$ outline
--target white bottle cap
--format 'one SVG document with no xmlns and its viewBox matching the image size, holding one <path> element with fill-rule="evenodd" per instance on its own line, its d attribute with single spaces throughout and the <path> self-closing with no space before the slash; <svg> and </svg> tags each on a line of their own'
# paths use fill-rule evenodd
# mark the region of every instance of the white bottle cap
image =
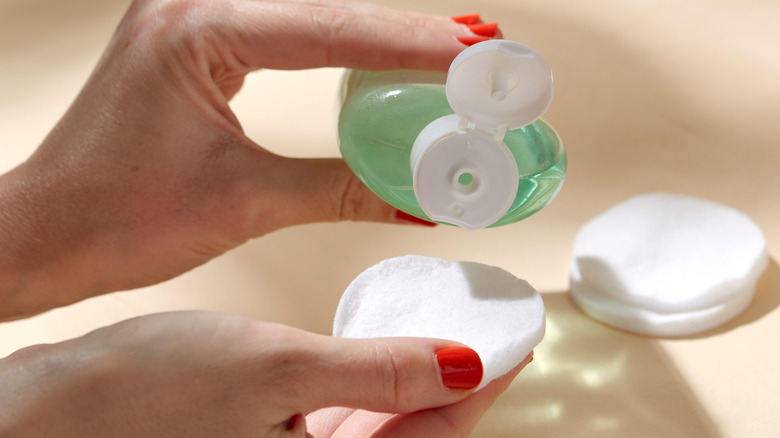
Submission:
<svg viewBox="0 0 780 438">
<path fill-rule="evenodd" d="M 422 209 L 432 220 L 450 223 L 472 230 L 487 227 L 502 217 L 508 210 L 516 197 L 519 180 L 518 170 L 513 156 L 502 140 L 507 129 L 517 129 L 534 122 L 545 112 L 552 100 L 552 77 L 549 65 L 532 49 L 517 42 L 502 40 L 489 40 L 469 47 L 459 54 L 450 66 L 446 87 L 446 93 L 449 104 L 456 114 L 443 117 L 433 121 L 422 130 L 415 141 L 410 158 L 415 196 Z"/>
</svg>

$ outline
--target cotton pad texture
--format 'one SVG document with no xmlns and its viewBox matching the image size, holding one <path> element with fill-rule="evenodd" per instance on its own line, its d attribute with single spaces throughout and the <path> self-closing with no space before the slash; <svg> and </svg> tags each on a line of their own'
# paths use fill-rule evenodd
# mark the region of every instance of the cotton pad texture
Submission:
<svg viewBox="0 0 780 438">
<path fill-rule="evenodd" d="M 516 367 L 544 337 L 545 325 L 545 310 L 541 297 L 531 285 L 500 268 L 472 262 L 452 262 L 437 258 L 414 255 L 407 255 L 385 260 L 369 268 L 357 276 L 344 292 L 335 315 L 333 334 L 340 337 L 353 338 L 398 337 L 418 337 L 447 339 L 462 343 L 478 352 L 483 364 L 483 378 L 478 389 Z"/>
<path fill-rule="evenodd" d="M 570 272 L 571 294 L 580 308 L 592 317 L 609 325 L 629 331 L 652 336 L 672 337 L 696 334 L 716 327 L 740 314 L 752 300 L 758 279 L 769 264 L 765 238 L 759 227 L 746 215 L 732 208 L 706 200 L 678 194 L 653 193 L 634 197 L 613 207 L 586 223 L 576 235 Z"/>
</svg>

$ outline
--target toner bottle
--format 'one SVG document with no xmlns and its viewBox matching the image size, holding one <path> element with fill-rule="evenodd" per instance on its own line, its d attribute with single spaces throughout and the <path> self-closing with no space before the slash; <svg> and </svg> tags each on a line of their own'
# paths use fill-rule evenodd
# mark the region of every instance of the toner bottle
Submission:
<svg viewBox="0 0 780 438">
<path fill-rule="evenodd" d="M 454 59 L 447 74 L 421 71 L 347 71 L 342 86 L 342 107 L 339 115 L 338 128 L 341 153 L 353 172 L 377 195 L 400 210 L 426 220 L 455 225 L 471 230 L 510 224 L 532 215 L 550 202 L 562 186 L 566 169 L 565 150 L 557 133 L 540 118 L 551 103 L 553 92 L 551 69 L 537 52 L 525 45 L 507 40 L 489 40 L 467 48 Z"/>
</svg>

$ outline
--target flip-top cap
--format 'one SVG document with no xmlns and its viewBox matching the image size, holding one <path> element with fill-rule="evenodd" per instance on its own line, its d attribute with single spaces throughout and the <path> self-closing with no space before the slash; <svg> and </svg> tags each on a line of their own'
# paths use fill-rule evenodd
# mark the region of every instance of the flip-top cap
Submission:
<svg viewBox="0 0 780 438">
<path fill-rule="evenodd" d="M 431 219 L 453 224 L 469 230 L 484 228 L 497 221 L 507 212 L 515 198 L 519 181 L 517 166 L 509 149 L 489 133 L 479 130 L 458 131 L 459 116 L 449 115 L 436 120 L 422 131 L 414 145 L 411 158 L 414 192 L 419 204 Z"/>
<path fill-rule="evenodd" d="M 423 211 L 433 220 L 454 224 L 470 230 L 484 228 L 496 222 L 509 211 L 517 195 L 519 180 L 517 164 L 510 150 L 502 141 L 507 129 L 518 129 L 539 119 L 549 106 L 553 93 L 551 71 L 546 62 L 532 49 L 517 42 L 502 40 L 490 40 L 468 47 L 456 57 L 449 70 L 446 86 L 447 100 L 456 114 L 442 117 L 431 122 L 420 132 L 412 148 L 410 160 L 415 197 Z"/>
<path fill-rule="evenodd" d="M 552 73 L 547 63 L 535 50 L 521 43 L 505 40 L 489 40 L 466 48 L 455 58 L 450 67 L 446 87 L 447 99 L 454 112 L 479 127 L 486 130 L 496 129 L 504 125 L 511 129 L 517 129 L 532 123 L 541 117 L 550 105 L 553 95 Z"/>
</svg>

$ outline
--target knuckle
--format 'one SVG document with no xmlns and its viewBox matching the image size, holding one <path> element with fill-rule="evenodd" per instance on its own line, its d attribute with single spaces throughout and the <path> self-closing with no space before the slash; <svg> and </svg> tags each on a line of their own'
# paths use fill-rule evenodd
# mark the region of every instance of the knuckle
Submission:
<svg viewBox="0 0 780 438">
<path fill-rule="evenodd" d="M 355 12 L 347 9 L 324 7 L 318 7 L 312 11 L 312 18 L 313 22 L 324 41 L 330 45 L 349 32 L 356 24 L 360 22 L 359 18 Z"/>
<path fill-rule="evenodd" d="M 134 41 L 140 41 L 146 50 L 153 49 L 159 49 L 161 54 L 166 54 L 171 49 L 196 45 L 218 15 L 220 11 L 213 2 L 198 0 L 160 0 L 139 2 L 129 16 L 130 20 L 126 23 L 129 38 Z"/>
<path fill-rule="evenodd" d="M 414 393 L 409 389 L 414 387 L 413 382 L 414 378 L 411 372 L 413 360 L 410 356 L 394 349 L 390 343 L 382 343 L 374 347 L 377 374 L 377 380 L 381 382 L 379 398 L 379 402 L 382 406 L 387 407 L 395 412 L 403 412 L 406 406 L 413 406 Z"/>
</svg>

